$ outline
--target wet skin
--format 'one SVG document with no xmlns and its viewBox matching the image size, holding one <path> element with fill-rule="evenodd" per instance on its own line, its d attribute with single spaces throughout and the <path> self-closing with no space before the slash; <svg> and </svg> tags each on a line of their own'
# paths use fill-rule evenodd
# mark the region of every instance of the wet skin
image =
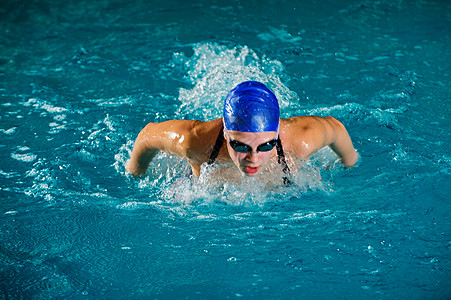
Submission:
<svg viewBox="0 0 451 300">
<path fill-rule="evenodd" d="M 191 166 L 194 177 L 199 177 L 202 164 L 208 161 L 219 132 L 223 125 L 222 117 L 211 121 L 185 120 L 170 120 L 159 123 L 149 123 L 140 132 L 135 142 L 130 160 L 127 165 L 127 170 L 134 176 L 138 177 L 145 174 L 149 164 L 160 150 L 185 159 Z M 295 157 L 307 160 L 322 147 L 329 146 L 336 154 L 345 167 L 351 167 L 356 163 L 358 155 L 346 130 L 342 123 L 332 117 L 300 116 L 287 119 L 280 119 L 280 126 L 279 135 L 284 151 Z M 218 161 L 226 162 L 231 159 L 241 172 L 249 176 L 257 176 L 272 157 L 276 157 L 276 149 L 266 152 L 257 152 L 257 146 L 272 140 L 277 136 L 277 132 L 262 132 L 252 133 L 237 131 L 228 131 L 229 138 L 245 144 L 251 147 L 252 151 L 245 153 L 234 151 L 228 142 L 224 143 L 218 155 Z"/>
</svg>

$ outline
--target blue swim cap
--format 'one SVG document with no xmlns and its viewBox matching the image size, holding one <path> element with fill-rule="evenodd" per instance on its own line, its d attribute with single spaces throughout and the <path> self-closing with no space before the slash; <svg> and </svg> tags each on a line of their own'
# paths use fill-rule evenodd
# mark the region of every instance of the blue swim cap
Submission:
<svg viewBox="0 0 451 300">
<path fill-rule="evenodd" d="M 252 81 L 247 81 L 239 84 L 229 92 L 225 100 L 224 109 L 224 127 L 228 130 L 248 132 L 278 131 L 279 127 L 279 105 L 276 97 L 263 83 Z"/>
</svg>

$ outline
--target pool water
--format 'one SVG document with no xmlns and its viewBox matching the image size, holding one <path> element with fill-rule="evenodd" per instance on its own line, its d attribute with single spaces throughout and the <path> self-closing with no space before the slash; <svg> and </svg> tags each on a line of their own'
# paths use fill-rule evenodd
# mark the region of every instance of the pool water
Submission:
<svg viewBox="0 0 451 300">
<path fill-rule="evenodd" d="M 377 1 L 356 0 L 334 1 L 126 1 L 22 1 L 4 0 L 0 6 L 0 298 L 143 299 L 451 299 L 451 154 L 450 145 L 451 5 L 447 0 Z M 158 122 L 174 118 L 208 120 L 220 117 L 225 94 L 242 80 L 260 80 L 278 95 L 282 117 L 306 115 L 333 116 L 345 124 L 361 157 L 356 167 L 344 170 L 329 149 L 323 149 L 307 162 L 295 161 L 294 186 L 287 188 L 277 184 L 279 167 L 274 165 L 274 178 L 221 180 L 222 166 L 204 167 L 199 179 L 191 179 L 185 161 L 160 152 L 143 178 L 135 180 L 124 171 L 137 134 L 149 122 Z"/>
</svg>

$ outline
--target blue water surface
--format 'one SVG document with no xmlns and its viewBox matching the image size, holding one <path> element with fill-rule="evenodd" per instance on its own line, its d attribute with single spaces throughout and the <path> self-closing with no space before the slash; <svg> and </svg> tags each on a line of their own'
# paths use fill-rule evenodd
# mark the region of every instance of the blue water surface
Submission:
<svg viewBox="0 0 451 300">
<path fill-rule="evenodd" d="M 0 12 L 0 298 L 9 299 L 124 299 L 451 299 L 451 155 L 450 146 L 451 3 L 438 0 L 252 1 L 147 1 L 101 0 L 96 1 L 2 0 Z M 343 169 L 330 149 L 323 149 L 307 162 L 294 161 L 294 186 L 289 188 L 246 178 L 227 182 L 216 176 L 221 166 L 203 169 L 199 179 L 191 179 L 185 161 L 160 152 L 144 177 L 136 180 L 124 171 L 137 134 L 149 122 L 158 122 L 174 118 L 208 120 L 220 117 L 225 93 L 242 80 L 260 80 L 269 86 L 278 96 L 283 117 L 306 115 L 333 116 L 345 124 L 361 157 L 356 168 Z"/>
</svg>

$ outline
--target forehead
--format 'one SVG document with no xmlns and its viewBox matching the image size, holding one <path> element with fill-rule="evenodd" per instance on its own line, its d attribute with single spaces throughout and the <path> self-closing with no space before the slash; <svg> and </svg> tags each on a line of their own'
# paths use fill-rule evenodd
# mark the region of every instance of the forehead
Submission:
<svg viewBox="0 0 451 300">
<path fill-rule="evenodd" d="M 257 132 L 253 132 L 231 131 L 227 131 L 227 133 L 230 139 L 244 143 L 253 146 L 254 144 L 257 145 L 274 139 L 278 136 L 276 131 Z"/>
</svg>

